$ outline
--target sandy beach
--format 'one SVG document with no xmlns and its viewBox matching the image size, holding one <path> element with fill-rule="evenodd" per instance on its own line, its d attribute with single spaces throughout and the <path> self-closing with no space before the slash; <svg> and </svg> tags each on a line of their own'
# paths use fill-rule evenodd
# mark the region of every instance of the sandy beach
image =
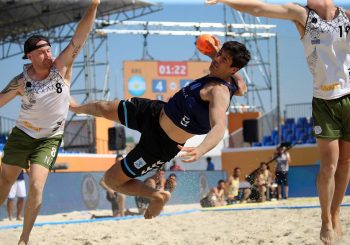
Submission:
<svg viewBox="0 0 350 245">
<path fill-rule="evenodd" d="M 309 198 L 305 199 L 292 199 L 285 201 L 268 202 L 261 204 L 237 204 L 221 208 L 201 210 L 199 204 L 166 206 L 162 216 L 152 220 L 144 220 L 143 218 L 134 216 L 130 219 L 113 219 L 101 220 L 97 219 L 91 220 L 92 214 L 99 215 L 110 215 L 109 210 L 64 213 L 37 217 L 37 223 L 47 224 L 34 227 L 31 237 L 30 244 L 57 244 L 82 245 L 109 244 L 151 245 L 158 244 L 165 245 L 176 244 L 180 245 L 185 244 L 276 244 L 280 245 L 301 244 L 321 244 L 319 240 L 320 218 L 320 211 L 316 198 Z M 5 220 L 0 222 L 0 245 L 7 245 L 17 244 L 17 240 L 20 234 L 21 228 L 6 228 L 21 222 Z M 341 217 L 344 226 L 345 234 L 342 240 L 335 244 L 350 244 L 350 206 L 343 206 Z M 350 204 L 350 197 L 346 197 L 344 204 Z M 69 222 L 66 224 L 52 224 L 52 222 Z"/>
</svg>

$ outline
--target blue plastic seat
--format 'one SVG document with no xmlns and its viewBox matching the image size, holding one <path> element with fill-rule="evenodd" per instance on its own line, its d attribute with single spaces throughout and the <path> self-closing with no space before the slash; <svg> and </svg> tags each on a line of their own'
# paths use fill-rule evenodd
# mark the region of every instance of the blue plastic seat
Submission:
<svg viewBox="0 0 350 245">
<path fill-rule="evenodd" d="M 7 141 L 7 136 L 3 134 L 1 134 L 0 137 L 0 142 L 1 144 L 5 144 Z"/>
</svg>

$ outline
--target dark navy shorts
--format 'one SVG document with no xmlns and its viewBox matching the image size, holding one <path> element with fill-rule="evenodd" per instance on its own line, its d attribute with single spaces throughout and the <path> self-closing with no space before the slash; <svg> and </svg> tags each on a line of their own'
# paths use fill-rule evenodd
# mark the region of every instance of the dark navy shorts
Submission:
<svg viewBox="0 0 350 245">
<path fill-rule="evenodd" d="M 161 111 L 165 104 L 166 103 L 162 101 L 145 99 L 136 97 L 129 100 L 121 101 L 118 107 L 118 116 L 122 124 L 131 129 L 137 130 L 142 134 L 139 142 L 134 149 L 130 151 L 126 157 L 121 161 L 121 165 L 124 172 L 128 177 L 133 178 L 143 175 L 152 170 L 160 168 L 167 162 L 174 158 L 180 150 L 177 147 L 178 143 L 169 138 L 160 126 L 159 123 L 159 116 Z"/>
<path fill-rule="evenodd" d="M 276 183 L 279 185 L 283 185 L 288 186 L 288 171 L 284 172 L 281 171 L 277 171 L 276 174 Z"/>
</svg>

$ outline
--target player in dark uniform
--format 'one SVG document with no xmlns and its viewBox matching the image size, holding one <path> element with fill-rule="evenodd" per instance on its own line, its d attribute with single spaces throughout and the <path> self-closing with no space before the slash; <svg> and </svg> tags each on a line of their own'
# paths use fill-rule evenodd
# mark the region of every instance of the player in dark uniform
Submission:
<svg viewBox="0 0 350 245">
<path fill-rule="evenodd" d="M 167 103 L 160 101 L 138 98 L 132 98 L 128 100 L 103 101 L 93 102 L 83 105 L 78 105 L 72 101 L 71 110 L 76 113 L 83 113 L 105 118 L 119 122 L 130 128 L 141 132 L 141 137 L 139 143 L 121 162 L 114 165 L 107 171 L 104 177 L 106 184 L 116 191 L 129 195 L 141 196 L 150 199 L 150 204 L 145 213 L 145 218 L 151 218 L 159 215 L 164 205 L 169 199 L 171 194 L 167 191 L 151 188 L 135 178 L 145 174 L 153 169 L 161 167 L 166 162 L 172 159 L 181 151 L 180 155 L 185 163 L 196 161 L 220 142 L 226 129 L 226 112 L 230 104 L 231 99 L 234 94 L 242 94 L 246 88 L 244 83 L 236 73 L 240 69 L 248 64 L 250 57 L 250 53 L 243 44 L 235 41 L 227 41 L 219 51 L 212 55 L 209 75 L 196 80 L 176 93 Z M 185 142 L 190 138 L 200 134 L 207 134 L 203 142 L 196 147 L 184 147 Z"/>
</svg>

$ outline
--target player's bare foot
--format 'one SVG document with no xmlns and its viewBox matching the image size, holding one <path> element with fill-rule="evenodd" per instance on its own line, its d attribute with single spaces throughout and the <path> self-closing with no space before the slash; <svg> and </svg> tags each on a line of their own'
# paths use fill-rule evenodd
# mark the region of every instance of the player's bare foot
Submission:
<svg viewBox="0 0 350 245">
<path fill-rule="evenodd" d="M 21 239 L 20 239 L 18 243 L 18 245 L 26 245 L 29 243 L 25 241 Z"/>
<path fill-rule="evenodd" d="M 164 202 L 163 196 L 159 193 L 156 194 L 158 195 L 153 196 L 155 197 L 151 199 L 148 207 L 145 212 L 144 217 L 146 219 L 151 219 L 157 216 L 161 211 L 165 203 Z"/>
<path fill-rule="evenodd" d="M 163 196 L 164 200 L 164 204 L 168 202 L 171 196 L 171 193 L 168 191 L 162 191 L 161 193 Z"/>
<path fill-rule="evenodd" d="M 327 225 L 323 224 L 322 225 L 320 233 L 320 239 L 323 243 L 325 245 L 334 245 L 334 232 L 332 228 Z"/>
<path fill-rule="evenodd" d="M 150 203 L 144 214 L 145 219 L 151 219 L 159 215 L 163 208 L 165 204 L 170 198 L 170 193 L 166 191 L 160 191 L 162 192 L 157 192 L 152 200 L 150 200 Z"/>
<path fill-rule="evenodd" d="M 339 213 L 337 214 L 332 215 L 332 223 L 334 232 L 336 237 L 334 237 L 338 240 L 340 240 L 342 238 L 343 234 L 343 228 L 340 220 L 340 216 Z"/>
</svg>

